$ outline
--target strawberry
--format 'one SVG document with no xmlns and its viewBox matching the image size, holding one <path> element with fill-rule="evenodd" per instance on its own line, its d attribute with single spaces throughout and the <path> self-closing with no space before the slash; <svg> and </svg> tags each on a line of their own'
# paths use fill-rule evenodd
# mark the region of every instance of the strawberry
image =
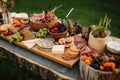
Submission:
<svg viewBox="0 0 120 80">
<path fill-rule="evenodd" d="M 53 25 L 56 27 L 58 27 L 60 24 L 60 22 L 57 22 Z"/>
<path fill-rule="evenodd" d="M 57 32 L 58 28 L 57 27 L 54 28 Z"/>
<path fill-rule="evenodd" d="M 51 32 L 54 33 L 56 32 L 55 29 L 52 29 Z"/>
</svg>

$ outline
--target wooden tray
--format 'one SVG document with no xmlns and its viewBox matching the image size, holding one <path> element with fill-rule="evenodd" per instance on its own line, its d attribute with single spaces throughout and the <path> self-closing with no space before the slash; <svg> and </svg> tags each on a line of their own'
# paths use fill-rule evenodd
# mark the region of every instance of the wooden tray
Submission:
<svg viewBox="0 0 120 80">
<path fill-rule="evenodd" d="M 51 54 L 51 49 L 41 49 L 37 47 L 39 46 L 34 46 L 34 47 L 30 49 L 25 46 L 20 42 L 15 41 L 12 43 L 16 44 L 16 45 L 26 49 L 37 54 L 49 59 L 63 65 L 67 67 L 72 68 L 75 63 L 79 60 L 79 57 L 76 58 L 71 60 L 66 60 L 62 59 L 61 55 L 62 56 L 60 53 L 59 55 L 57 54 L 58 55 L 54 54 Z M 8 41 L 6 37 L 1 35 L 1 39 L 2 38 Z"/>
</svg>

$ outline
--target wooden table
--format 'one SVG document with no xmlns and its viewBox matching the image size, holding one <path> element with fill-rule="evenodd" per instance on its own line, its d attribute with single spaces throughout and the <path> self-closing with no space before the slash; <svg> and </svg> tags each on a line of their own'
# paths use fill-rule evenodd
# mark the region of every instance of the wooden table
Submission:
<svg viewBox="0 0 120 80">
<path fill-rule="evenodd" d="M 34 53 L 20 47 L 14 44 L 10 44 L 10 43 L 0 38 L 0 54 L 6 56 L 11 60 L 16 63 L 20 65 L 20 67 L 24 67 L 38 74 L 45 79 L 55 80 L 60 79 L 75 80 L 81 80 L 79 70 L 79 66 L 78 62 L 74 65 L 72 69 L 66 67 L 58 63 L 54 62 Z"/>
</svg>

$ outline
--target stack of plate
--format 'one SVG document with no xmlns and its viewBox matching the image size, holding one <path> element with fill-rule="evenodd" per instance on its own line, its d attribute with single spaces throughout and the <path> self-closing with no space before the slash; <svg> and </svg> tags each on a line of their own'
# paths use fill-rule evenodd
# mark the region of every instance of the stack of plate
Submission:
<svg viewBox="0 0 120 80">
<path fill-rule="evenodd" d="M 108 51 L 109 51 L 116 54 L 120 54 L 120 41 L 112 41 L 107 43 L 107 47 Z"/>
</svg>

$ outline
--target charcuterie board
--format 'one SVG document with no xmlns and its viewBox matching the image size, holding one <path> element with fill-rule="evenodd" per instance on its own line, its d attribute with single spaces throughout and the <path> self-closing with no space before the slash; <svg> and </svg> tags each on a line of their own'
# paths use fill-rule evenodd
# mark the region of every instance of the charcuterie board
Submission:
<svg viewBox="0 0 120 80">
<path fill-rule="evenodd" d="M 72 68 L 75 63 L 79 60 L 79 57 L 78 57 L 74 59 L 69 60 L 65 60 L 62 58 L 62 54 L 52 54 L 51 49 L 44 49 L 40 48 L 36 45 L 33 47 L 29 49 L 29 48 L 22 44 L 22 42 L 19 42 L 15 41 L 12 43 L 16 44 L 16 45 L 26 49 L 34 53 L 44 57 L 50 60 L 54 61 L 67 67 Z M 8 41 L 6 37 L 2 35 L 1 34 L 1 38 L 2 38 Z M 65 51 L 66 51 L 66 50 L 65 49 Z"/>
</svg>

